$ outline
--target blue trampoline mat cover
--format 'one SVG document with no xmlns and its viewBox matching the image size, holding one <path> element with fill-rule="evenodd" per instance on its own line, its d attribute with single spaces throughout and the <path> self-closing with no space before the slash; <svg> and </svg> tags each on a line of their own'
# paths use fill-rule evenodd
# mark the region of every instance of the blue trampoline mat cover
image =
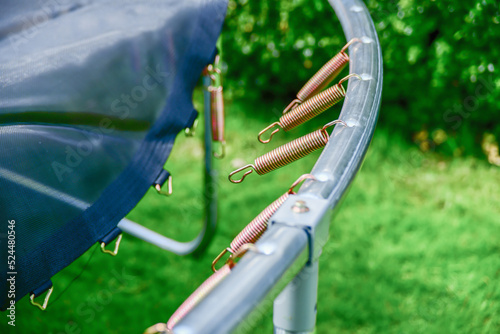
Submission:
<svg viewBox="0 0 500 334">
<path fill-rule="evenodd" d="M 5 0 L 0 15 L 0 244 L 1 264 L 0 305 L 2 309 L 29 293 L 47 285 L 50 278 L 116 229 L 116 225 L 140 200 L 161 172 L 178 133 L 192 124 L 197 114 L 192 103 L 192 93 L 204 67 L 213 61 L 216 50 L 215 45 L 225 17 L 228 0 L 121 0 L 55 0 L 44 2 L 21 0 Z M 7 279 L 15 274 L 15 297 L 9 293 L 11 287 Z M 15 248 L 8 241 L 15 233 Z M 15 249 L 15 263 L 11 260 Z"/>
</svg>

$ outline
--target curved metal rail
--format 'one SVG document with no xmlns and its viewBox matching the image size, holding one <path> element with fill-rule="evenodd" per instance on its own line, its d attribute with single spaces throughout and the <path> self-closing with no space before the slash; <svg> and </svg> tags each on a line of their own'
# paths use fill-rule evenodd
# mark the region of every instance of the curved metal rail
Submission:
<svg viewBox="0 0 500 334">
<path fill-rule="evenodd" d="M 361 0 L 329 0 L 340 21 L 347 39 L 360 38 L 363 43 L 356 43 L 349 48 L 350 62 L 350 73 L 358 73 L 365 80 L 349 82 L 345 101 L 339 118 L 347 122 L 349 128 L 335 128 L 332 134 L 335 138 L 326 146 L 312 171 L 317 180 L 305 182 L 298 194 L 290 197 L 273 216 L 271 225 L 260 241 L 256 243 L 259 252 L 250 252 L 239 262 L 230 275 L 213 290 L 211 294 L 197 305 L 174 329 L 175 334 L 214 333 L 227 333 L 235 330 L 248 332 L 263 309 L 269 307 L 271 300 L 282 287 L 293 279 L 293 284 L 288 285 L 274 302 L 274 313 L 275 333 L 309 333 L 314 327 L 317 278 L 317 261 L 327 237 L 331 216 L 360 168 L 373 135 L 378 115 L 382 90 L 382 57 L 377 35 L 367 8 Z M 306 212 L 297 212 L 293 206 L 299 200 L 310 209 Z M 300 274 L 295 276 L 299 268 Z"/>
</svg>

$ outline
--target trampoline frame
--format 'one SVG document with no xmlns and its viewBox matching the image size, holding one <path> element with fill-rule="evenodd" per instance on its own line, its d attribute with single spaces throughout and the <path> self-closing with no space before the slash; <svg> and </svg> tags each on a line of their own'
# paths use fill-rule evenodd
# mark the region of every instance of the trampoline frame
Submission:
<svg viewBox="0 0 500 334">
<path fill-rule="evenodd" d="M 362 43 L 355 43 L 349 47 L 350 63 L 350 73 L 358 73 L 363 80 L 349 80 L 344 104 L 339 118 L 347 123 L 348 127 L 335 127 L 331 135 L 333 140 L 329 141 L 311 172 L 317 180 L 307 180 L 296 195 L 291 195 L 272 217 L 267 231 L 256 244 L 258 251 L 250 250 L 227 277 L 174 328 L 175 334 L 245 332 L 253 328 L 253 321 L 266 311 L 274 298 L 274 310 L 273 319 L 275 333 L 310 333 L 315 331 L 319 257 L 328 238 L 328 231 L 332 216 L 361 166 L 374 132 L 381 100 L 382 88 L 382 55 L 376 32 L 367 8 L 361 0 L 329 0 L 342 25 L 347 41 L 357 37 Z M 178 242 L 127 219 L 119 221 L 118 227 L 125 232 L 164 249 L 180 255 L 197 254 L 204 250 L 214 234 L 217 218 L 217 173 L 213 167 L 211 122 L 205 122 L 205 186 L 204 190 L 205 208 L 205 222 L 202 230 L 196 238 L 188 242 Z M 205 89 L 204 115 L 206 120 L 210 120 L 210 93 Z M 11 178 L 35 188 L 36 183 L 13 174 Z M 88 204 L 63 196 L 73 205 L 84 208 Z M 294 210 L 294 205 L 298 202 L 308 207 L 306 211 Z M 55 190 L 47 188 L 44 193 L 51 196 L 60 196 Z M 210 85 L 210 78 L 204 77 L 204 86 Z"/>
<path fill-rule="evenodd" d="M 350 73 L 358 73 L 364 80 L 349 80 L 345 101 L 339 118 L 348 124 L 348 128 L 336 127 L 332 133 L 332 140 L 326 146 L 311 172 L 317 179 L 306 181 L 297 194 L 290 196 L 271 219 L 269 229 L 256 244 L 257 251 L 250 250 L 241 260 L 228 277 L 223 281 L 182 320 L 174 328 L 175 334 L 246 332 L 250 330 L 261 312 L 265 313 L 274 297 L 274 332 L 282 334 L 289 333 L 310 333 L 314 331 L 316 320 L 316 312 L 319 257 L 328 238 L 328 231 L 332 216 L 360 168 L 374 133 L 382 95 L 382 59 L 381 50 L 373 22 L 365 5 L 361 0 L 329 0 L 342 26 L 347 40 L 358 37 L 362 42 L 349 46 L 350 64 Z M 292 210 L 298 201 L 303 201 L 309 210 Z"/>
</svg>

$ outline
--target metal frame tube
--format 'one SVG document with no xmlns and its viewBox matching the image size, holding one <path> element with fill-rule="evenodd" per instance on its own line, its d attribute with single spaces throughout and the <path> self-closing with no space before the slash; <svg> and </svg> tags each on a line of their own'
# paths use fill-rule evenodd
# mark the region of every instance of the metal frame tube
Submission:
<svg viewBox="0 0 500 334">
<path fill-rule="evenodd" d="M 267 311 L 272 303 L 272 299 L 266 301 L 266 297 L 281 280 L 290 281 L 307 261 L 307 251 L 308 237 L 304 230 L 283 225 L 277 225 L 264 235 L 258 244 L 259 252 L 249 251 L 234 268 L 230 275 L 211 292 L 210 296 L 197 305 L 174 329 L 175 334 L 191 334 L 195 333 L 212 334 L 228 333 L 238 328 L 239 332 L 249 332 L 262 313 Z M 277 247 L 280 243 L 282 247 Z"/>
<path fill-rule="evenodd" d="M 201 333 L 228 333 L 249 322 L 243 320 L 259 305 L 266 301 L 266 295 L 275 287 L 279 290 L 279 279 L 288 267 L 297 262 L 291 254 L 308 251 L 308 265 L 315 264 L 325 240 L 330 220 L 330 213 L 337 208 L 340 201 L 347 191 L 361 165 L 374 132 L 381 100 L 382 86 L 382 55 L 376 32 L 367 8 L 361 0 L 329 0 L 339 18 L 347 39 L 359 38 L 362 43 L 355 43 L 349 47 L 350 63 L 350 73 L 359 74 L 364 80 L 350 80 L 347 88 L 345 101 L 339 118 L 349 125 L 345 128 L 334 128 L 332 138 L 324 149 L 312 171 L 317 180 L 306 181 L 296 196 L 290 196 L 271 219 L 272 224 L 257 245 L 258 249 L 273 249 L 274 255 L 265 256 L 252 254 L 243 258 L 228 277 L 217 286 L 215 290 L 202 301 L 174 329 L 174 333 L 188 334 Z M 276 307 L 277 315 L 298 312 L 298 308 L 293 309 L 293 303 L 299 300 L 305 291 L 313 291 L 315 280 L 311 278 L 303 288 L 294 289 L 287 287 L 282 298 L 286 299 L 290 305 Z M 310 210 L 307 214 L 295 214 L 292 205 L 299 199 L 306 202 Z M 308 243 L 294 241 L 293 236 L 297 234 L 306 235 Z M 281 320 L 277 320 L 277 331 L 283 330 Z M 289 328 L 294 330 L 300 327 L 292 324 Z M 313 317 L 307 316 L 303 322 L 309 321 Z"/>
<path fill-rule="evenodd" d="M 205 219 L 203 228 L 200 232 L 193 240 L 186 242 L 180 242 L 162 235 L 139 224 L 126 219 L 119 222 L 118 227 L 125 232 L 138 238 L 168 251 L 181 255 L 185 255 L 193 253 L 195 256 L 201 254 L 206 248 L 214 235 L 217 221 L 217 171 L 213 169 L 212 142 L 211 114 L 210 93 L 205 88 L 204 93 L 204 116 L 205 120 L 204 131 L 205 158 L 204 179 L 204 205 Z M 204 87 L 206 88 L 211 84 L 210 78 L 206 75 L 203 79 Z"/>
<path fill-rule="evenodd" d="M 308 194 L 327 198 L 332 208 L 336 208 L 342 197 L 346 192 L 360 167 L 374 132 L 381 97 L 382 85 L 382 58 L 377 36 L 370 16 L 364 4 L 359 1 L 339 1 L 329 0 L 340 20 L 347 40 L 358 37 L 363 42 L 353 44 L 349 49 L 350 59 L 350 73 L 360 74 L 364 80 L 360 82 L 354 81 L 348 85 L 347 96 L 340 117 L 350 126 L 345 129 L 334 129 L 332 135 L 334 139 L 325 149 L 312 170 L 312 174 L 324 182 L 310 182 L 300 189 L 299 194 L 304 195 Z M 283 334 L 290 333 L 306 333 L 314 331 L 314 326 L 308 327 L 313 318 L 311 313 L 312 307 L 316 311 L 317 289 L 317 280 L 312 278 L 300 281 L 300 287 L 296 288 L 296 282 L 290 283 L 275 302 L 274 307 L 274 317 L 275 333 Z M 314 298 L 306 293 L 314 294 Z"/>
<path fill-rule="evenodd" d="M 313 333 L 315 328 L 317 309 L 317 297 L 319 262 L 315 261 L 306 265 L 285 288 L 274 301 L 273 308 L 273 316 L 274 330 L 275 334 L 304 334 Z"/>
</svg>

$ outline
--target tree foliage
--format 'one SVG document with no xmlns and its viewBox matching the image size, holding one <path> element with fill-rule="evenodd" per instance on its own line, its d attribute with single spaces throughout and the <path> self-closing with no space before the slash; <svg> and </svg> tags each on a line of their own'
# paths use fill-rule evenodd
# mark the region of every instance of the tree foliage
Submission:
<svg viewBox="0 0 500 334">
<path fill-rule="evenodd" d="M 384 58 L 384 89 L 380 121 L 381 125 L 408 134 L 408 138 L 431 141 L 442 150 L 455 154 L 479 152 L 485 133 L 493 134 L 500 138 L 500 124 L 497 120 L 500 107 L 500 80 L 498 76 L 500 52 L 500 19 L 499 6 L 496 0 L 439 1 L 423 0 L 380 1 L 370 0 L 366 2 L 378 32 Z M 228 84 L 236 96 L 245 95 L 252 98 L 273 99 L 291 99 L 305 81 L 340 49 L 346 41 L 339 23 L 327 0 L 237 0 L 231 0 L 223 40 L 224 59 L 228 66 Z"/>
</svg>

